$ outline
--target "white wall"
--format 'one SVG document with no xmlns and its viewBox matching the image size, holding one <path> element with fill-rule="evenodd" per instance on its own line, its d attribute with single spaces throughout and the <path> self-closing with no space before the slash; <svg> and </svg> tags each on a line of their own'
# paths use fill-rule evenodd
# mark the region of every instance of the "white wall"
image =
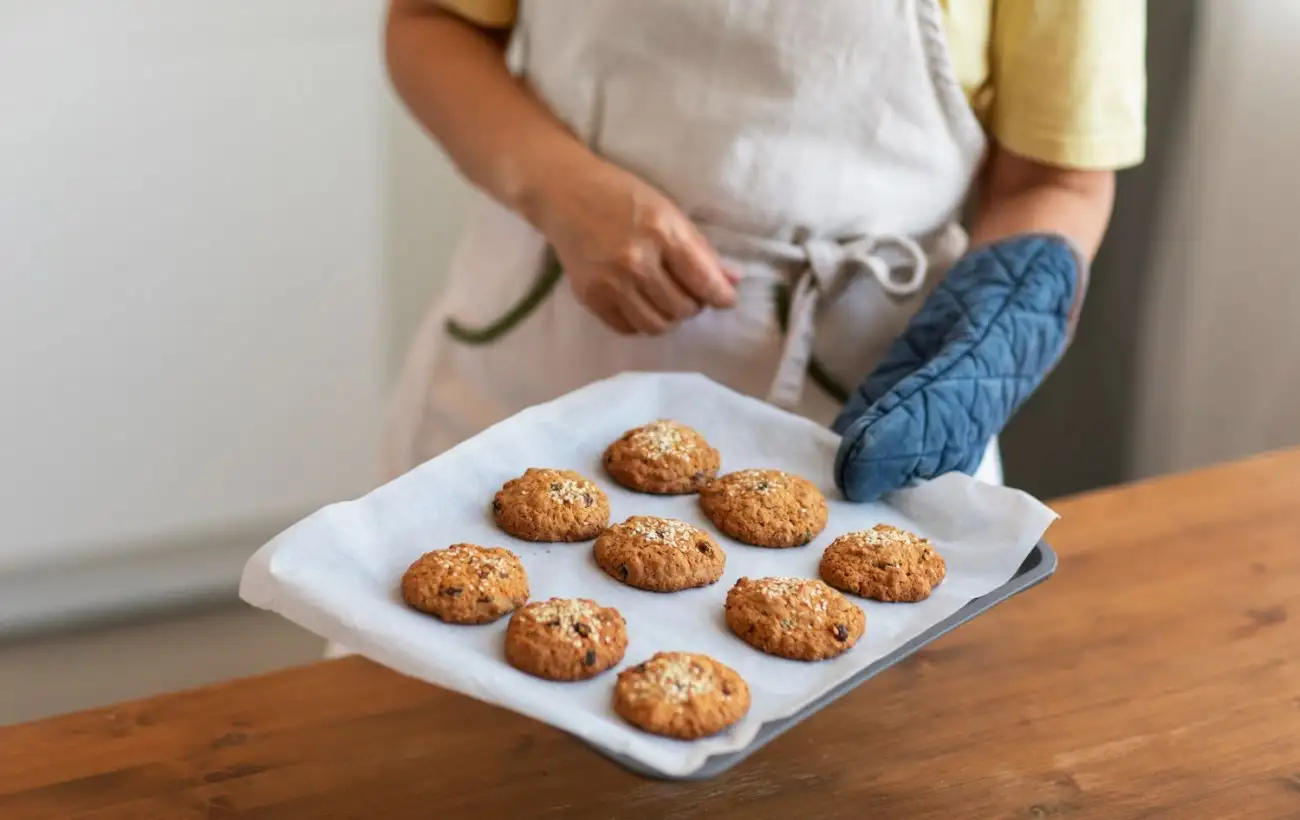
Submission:
<svg viewBox="0 0 1300 820">
<path fill-rule="evenodd" d="M 1192 467 L 1300 442 L 1300 258 L 1297 254 L 1296 192 L 1300 190 L 1300 156 L 1295 147 L 1300 129 L 1300 4 L 1258 0 L 1230 3 L 1202 2 L 1198 60 L 1188 139 L 1171 173 L 1148 316 L 1136 472 L 1145 475 Z"/>
<path fill-rule="evenodd" d="M 435 145 L 409 116 L 395 97 L 389 94 L 387 108 L 386 173 L 385 196 L 386 261 L 388 305 L 385 327 L 389 345 L 389 372 L 395 375 L 412 337 L 429 304 L 440 294 L 455 244 L 465 225 L 470 191 Z"/>
<path fill-rule="evenodd" d="M 393 119 L 379 59 L 380 0 L 114 0 L 7 0 L 0 8 L 0 501 L 0 573 L 155 543 L 203 541 L 204 533 L 236 531 L 250 522 L 280 522 L 367 489 L 392 352 L 392 316 L 410 313 L 408 290 L 391 299 L 385 290 L 418 279 L 411 267 L 446 255 L 437 239 L 429 247 L 385 227 L 385 213 L 397 203 L 386 182 L 403 177 L 389 166 Z M 430 153 L 420 173 L 447 176 Z M 415 187 L 403 188 L 401 197 L 437 199 Z"/>
</svg>

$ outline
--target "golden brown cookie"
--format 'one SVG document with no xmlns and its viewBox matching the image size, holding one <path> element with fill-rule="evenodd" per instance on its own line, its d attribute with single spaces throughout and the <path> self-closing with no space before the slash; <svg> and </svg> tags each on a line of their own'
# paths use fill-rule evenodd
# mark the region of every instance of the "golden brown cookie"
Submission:
<svg viewBox="0 0 1300 820">
<path fill-rule="evenodd" d="M 824 497 L 814 484 L 799 476 L 775 470 L 750 469 L 724 475 L 700 490 L 701 509 L 720 530 L 739 541 L 757 546 L 780 548 L 801 546 L 813 540 L 825 528 L 828 517 L 828 508 Z"/>
<path fill-rule="evenodd" d="M 726 555 L 708 533 L 682 521 L 648 516 L 634 516 L 609 528 L 596 539 L 593 550 L 597 565 L 612 577 L 632 587 L 659 592 L 669 592 L 704 586 L 717 582 L 725 569 Z"/>
<path fill-rule="evenodd" d="M 826 582 L 837 589 L 864 597 L 887 602 L 916 602 L 928 598 L 933 590 L 946 576 L 946 563 L 927 539 L 886 524 L 879 524 L 870 530 L 845 534 L 836 538 L 824 551 L 818 572 Z"/>
<path fill-rule="evenodd" d="M 623 658 L 627 643 L 624 619 L 616 609 L 604 607 L 588 599 L 553 599 L 531 603 L 516 611 L 509 622 L 505 637 L 505 656 L 508 663 L 521 671 L 547 680 L 572 681 L 591 678 L 619 663 Z"/>
<path fill-rule="evenodd" d="M 523 475 L 507 482 L 494 498 L 492 509 L 495 523 L 507 533 L 521 539 L 538 542 L 567 542 L 588 540 L 596 537 L 609 524 L 609 504 L 606 494 L 591 481 L 574 471 L 534 468 L 529 468 Z"/>
<path fill-rule="evenodd" d="M 660 420 L 628 431 L 606 449 L 602 462 L 610 476 L 622 486 L 638 492 L 660 494 L 683 494 L 695 492 L 715 477 L 720 466 L 720 455 L 695 429 L 671 420 Z"/>
<path fill-rule="evenodd" d="M 489 548 L 466 544 L 457 544 L 445 549 L 432 551 L 418 558 L 405 572 L 401 581 L 402 598 L 414 608 L 450 623 L 463 624 L 479 624 L 491 622 L 513 611 L 526 602 L 529 594 L 528 578 L 518 556 L 503 548 Z"/>
<path fill-rule="evenodd" d="M 752 646 L 766 653 L 794 660 L 813 661 L 835 657 L 853 647 L 865 631 L 866 621 L 864 612 L 840 593 L 819 580 L 795 578 L 763 578 L 755 580 L 741 577 L 728 593 L 725 606 L 725 620 L 734 633 Z"/>
<path fill-rule="evenodd" d="M 646 662 L 620 672 L 614 689 L 613 708 L 625 721 L 649 733 L 684 740 L 690 740 L 714 735 L 741 720 L 748 712 L 750 705 L 749 687 L 737 672 L 706 655 L 678 652 L 659 652 Z"/>
</svg>

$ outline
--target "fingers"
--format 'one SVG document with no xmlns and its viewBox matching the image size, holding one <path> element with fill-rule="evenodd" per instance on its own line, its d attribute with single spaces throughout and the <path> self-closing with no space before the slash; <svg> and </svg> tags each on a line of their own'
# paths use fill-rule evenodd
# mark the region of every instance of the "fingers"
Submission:
<svg viewBox="0 0 1300 820">
<path fill-rule="evenodd" d="M 619 262 L 604 281 L 613 292 L 621 315 L 639 334 L 660 335 L 681 321 L 697 314 L 700 309 L 699 303 L 682 290 L 665 269 L 660 246 L 642 240 L 626 247 Z"/>
<path fill-rule="evenodd" d="M 638 278 L 640 295 L 654 307 L 659 314 L 674 322 L 679 322 L 697 315 L 701 309 L 701 304 L 686 293 L 661 264 L 656 264 L 653 270 L 643 273 Z"/>
<path fill-rule="evenodd" d="M 613 293 L 609 292 L 597 295 L 593 294 L 588 299 L 580 299 L 587 308 L 608 327 L 616 333 L 627 336 L 636 334 L 637 330 L 624 316 Z"/>
<path fill-rule="evenodd" d="M 662 314 L 640 291 L 628 287 L 619 293 L 618 308 L 623 318 L 640 334 L 655 336 L 662 335 L 677 323 Z"/>
<path fill-rule="evenodd" d="M 734 281 L 722 264 L 716 253 L 704 238 L 692 227 L 685 227 L 666 236 L 663 245 L 664 260 L 669 273 L 685 292 L 703 304 L 715 308 L 727 308 L 733 306 L 735 299 Z"/>
<path fill-rule="evenodd" d="M 582 300 L 586 307 L 613 331 L 621 335 L 661 335 L 670 329 L 675 323 L 656 309 L 649 300 L 640 294 L 632 284 L 613 285 L 609 279 L 606 285 Z"/>
</svg>

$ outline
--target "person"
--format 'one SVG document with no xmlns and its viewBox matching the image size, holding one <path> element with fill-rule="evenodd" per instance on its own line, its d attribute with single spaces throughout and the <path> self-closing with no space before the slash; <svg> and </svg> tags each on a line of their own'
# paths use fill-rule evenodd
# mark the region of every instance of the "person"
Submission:
<svg viewBox="0 0 1300 820">
<path fill-rule="evenodd" d="M 504 417 L 622 371 L 692 371 L 827 424 L 844 435 L 835 478 L 849 499 L 867 500 L 954 469 L 1001 481 L 995 435 L 1062 356 L 1079 315 L 1089 267 L 1111 217 L 1115 171 L 1141 162 L 1145 149 L 1145 3 L 1134 0 L 756 0 L 744 3 L 714 0 L 391 0 L 386 37 L 389 72 L 400 98 L 482 196 L 452 262 L 447 290 L 417 333 L 399 382 L 384 448 L 384 475 L 395 477 Z M 962 226 L 967 203 L 975 206 L 969 236 Z"/>
</svg>

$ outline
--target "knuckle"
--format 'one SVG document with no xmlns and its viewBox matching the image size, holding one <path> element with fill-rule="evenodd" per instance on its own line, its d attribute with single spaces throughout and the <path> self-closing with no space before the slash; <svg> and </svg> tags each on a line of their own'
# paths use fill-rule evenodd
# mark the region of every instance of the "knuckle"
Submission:
<svg viewBox="0 0 1300 820">
<path fill-rule="evenodd" d="M 620 267 L 629 272 L 639 279 L 646 278 L 653 266 L 655 255 L 650 245 L 644 242 L 633 241 L 626 244 L 621 248 L 617 256 Z"/>
<path fill-rule="evenodd" d="M 657 209 L 646 216 L 645 223 L 646 229 L 660 239 L 669 240 L 674 239 L 677 232 L 676 222 L 669 213 L 661 209 Z"/>
</svg>

